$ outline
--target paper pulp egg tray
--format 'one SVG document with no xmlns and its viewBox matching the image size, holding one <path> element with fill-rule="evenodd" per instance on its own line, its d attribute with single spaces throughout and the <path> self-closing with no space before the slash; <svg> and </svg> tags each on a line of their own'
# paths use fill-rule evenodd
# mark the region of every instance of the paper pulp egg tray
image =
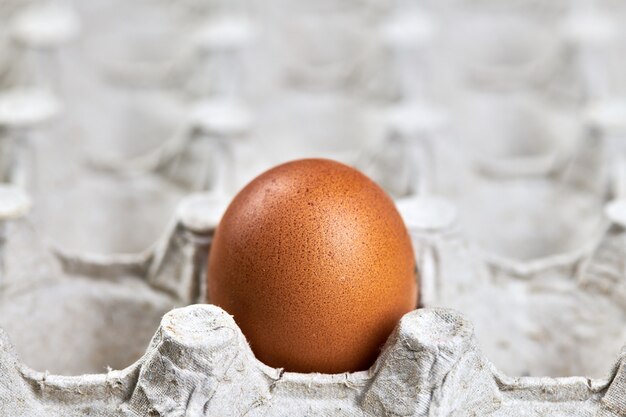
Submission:
<svg viewBox="0 0 626 417">
<path fill-rule="evenodd" d="M 282 156 L 309 154 L 313 149 L 297 147 L 322 140 L 330 157 L 358 154 L 365 137 L 378 133 L 362 110 L 395 108 L 393 134 L 418 136 L 438 130 L 443 118 L 413 105 L 426 97 L 411 95 L 391 73 L 402 68 L 380 68 L 386 53 L 402 52 L 408 34 L 421 43 L 435 25 L 421 15 L 387 16 L 396 26 L 381 39 L 374 29 L 387 7 L 376 2 L 326 1 L 312 3 L 279 1 L 257 13 L 265 32 L 252 60 L 251 92 L 244 92 L 236 75 L 222 85 L 201 69 L 195 76 L 190 48 L 200 57 L 215 46 L 215 28 L 201 22 L 210 6 L 187 0 L 181 10 L 150 1 L 128 5 L 128 12 L 153 23 L 108 31 L 86 25 L 85 52 L 61 61 L 66 80 L 60 99 L 73 119 L 58 131 L 48 128 L 45 133 L 55 143 L 37 143 L 40 160 L 16 168 L 41 168 L 34 191 L 34 221 L 47 234 L 65 237 L 67 245 L 47 247 L 28 216 L 2 222 L 0 234 L 0 416 L 626 416 L 626 263 L 626 211 L 621 203 L 606 202 L 607 178 L 595 178 L 599 166 L 612 164 L 611 158 L 592 160 L 600 146 L 587 137 L 589 150 L 570 138 L 580 135 L 578 92 L 564 68 L 575 68 L 557 33 L 557 7 L 534 1 L 508 2 L 515 10 L 502 19 L 500 2 L 466 2 L 444 23 L 463 28 L 451 43 L 438 45 L 442 56 L 452 50 L 451 78 L 431 79 L 466 141 L 437 144 L 458 149 L 437 165 L 441 188 L 406 196 L 406 178 L 397 179 L 398 166 L 409 171 L 424 155 L 404 166 L 393 159 L 408 149 L 383 140 L 382 153 L 390 152 L 392 162 L 376 160 L 385 187 L 393 192 L 411 233 L 418 262 L 423 306 L 403 317 L 370 370 L 336 375 L 291 373 L 268 367 L 256 359 L 232 317 L 205 298 L 206 263 L 213 232 L 227 202 L 200 194 L 183 200 L 168 226 L 164 220 L 185 194 L 206 185 L 193 183 L 211 151 L 191 138 L 190 131 L 204 130 L 236 136 L 249 127 L 244 112 L 194 106 L 217 86 L 249 104 L 262 119 L 250 138 L 269 154 L 284 146 Z M 14 100 L 2 100 L 18 128 L 49 118 L 57 109 L 37 93 L 34 101 L 17 113 Z M 248 46 L 247 19 L 221 22 L 219 53 Z M 31 13 L 26 26 L 32 53 L 51 46 L 41 34 L 51 29 Z M 106 5 L 95 2 L 77 7 L 91 18 L 104 16 L 119 29 L 116 12 Z M 13 78 L 23 67 L 7 71 L 13 56 L 0 57 L 1 87 L 13 87 Z M 59 45 L 75 34 L 74 16 L 61 13 Z M 110 253 L 144 246 L 153 241 L 149 250 L 121 255 L 90 255 L 71 251 L 76 247 Z M 507 117 L 493 121 L 493 110 L 504 108 Z M 417 21 L 424 23 L 422 31 L 407 30 Z M 110 218 L 89 215 L 102 208 Z M 98 239 L 83 240 L 87 229 Z M 457 210 L 443 198 L 454 197 Z M 251 158 L 262 167 L 272 163 Z M 416 68 L 405 61 L 407 73 Z M 13 0 L 4 9 L 18 8 Z M 254 65 L 262 57 L 268 65 Z"/>
<path fill-rule="evenodd" d="M 424 216 L 409 224 L 415 240 L 425 293 L 425 307 L 405 315 L 368 371 L 332 375 L 291 373 L 268 367 L 256 359 L 232 317 L 217 307 L 204 303 L 205 267 L 212 234 L 224 208 L 222 202 L 199 194 L 183 201 L 167 234 L 147 252 L 135 255 L 90 257 L 57 252 L 49 254 L 48 263 L 63 272 L 54 280 L 43 272 L 28 279 L 13 279 L 7 274 L 0 295 L 0 365 L 0 415 L 49 416 L 140 416 L 347 415 L 513 416 L 534 415 L 559 416 L 623 416 L 626 412 L 626 354 L 614 344 L 623 328 L 626 287 L 618 276 L 625 229 L 619 224 L 620 207 L 612 208 L 610 225 L 594 247 L 582 254 L 581 272 L 572 275 L 572 259 L 552 259 L 543 264 L 507 269 L 486 277 L 487 260 L 451 232 L 441 218 Z M 553 378 L 572 369 L 597 371 L 596 364 L 607 365 L 597 380 L 584 375 Z M 501 372 L 489 359 L 495 351 L 509 372 Z M 19 249 L 19 239 L 9 239 L 8 252 Z M 432 280 L 449 279 L 435 292 Z M 469 279 L 479 284 L 481 279 L 494 281 L 486 285 L 466 285 Z M 436 305 L 460 307 L 466 315 Z M 469 316 L 478 324 L 477 336 Z M 463 276 L 450 278 L 463 269 Z"/>
</svg>

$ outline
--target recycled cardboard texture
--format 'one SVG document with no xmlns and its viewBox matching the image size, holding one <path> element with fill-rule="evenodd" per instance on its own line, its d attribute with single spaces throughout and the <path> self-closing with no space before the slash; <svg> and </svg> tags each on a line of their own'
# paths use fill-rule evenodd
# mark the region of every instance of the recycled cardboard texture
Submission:
<svg viewBox="0 0 626 417">
<path fill-rule="evenodd" d="M 0 367 L 3 377 L 0 382 L 0 414 L 16 416 L 189 416 L 213 415 L 228 416 L 281 416 L 288 415 L 365 416 L 395 415 L 412 416 L 518 416 L 523 415 L 612 417 L 626 414 L 626 350 L 606 378 L 595 380 L 580 377 L 562 379 L 540 378 L 508 378 L 499 373 L 481 354 L 476 346 L 471 324 L 456 313 L 445 309 L 424 309 L 408 313 L 400 322 L 374 366 L 369 371 L 334 375 L 285 373 L 262 364 L 255 359 L 242 334 L 230 316 L 216 306 L 196 305 L 172 311 L 165 316 L 146 353 L 138 362 L 124 370 L 79 377 L 65 377 L 36 372 L 21 363 L 14 352 L 4 331 L 0 335 Z"/>
<path fill-rule="evenodd" d="M 400 207 L 412 235 L 422 276 L 423 302 L 426 307 L 442 306 L 460 311 L 475 325 L 478 342 L 486 356 L 503 372 L 512 376 L 577 376 L 600 377 L 607 372 L 626 339 L 626 331 L 623 325 L 626 315 L 623 299 L 625 281 L 623 277 L 623 227 L 613 223 L 602 215 L 602 208 L 579 189 L 544 180 L 517 179 L 515 187 L 500 186 L 497 193 L 490 192 L 481 197 L 483 204 L 477 207 L 465 206 L 475 223 L 468 232 L 467 217 L 463 218 L 459 207 L 457 219 L 421 218 L 415 219 L 418 209 L 423 215 L 429 211 L 422 202 L 434 197 L 402 202 Z M 471 230 L 484 229 L 480 240 Z M 477 216 L 478 207 L 485 207 L 486 215 Z M 506 225 L 506 233 L 502 233 L 503 228 L 493 227 L 491 223 Z M 431 216 L 444 211 L 439 207 Z"/>
<path fill-rule="evenodd" d="M 579 250 L 530 262 L 513 263 L 491 256 L 456 230 L 424 232 L 414 238 L 418 253 L 417 263 L 423 268 L 422 279 L 431 290 L 423 292 L 425 306 L 444 306 L 460 311 L 475 325 L 479 344 L 487 357 L 509 376 L 580 376 L 599 377 L 606 373 L 626 338 L 624 295 L 626 282 L 623 278 L 624 230 L 614 224 L 606 228 L 604 234 Z"/>
<path fill-rule="evenodd" d="M 52 253 L 46 248 L 37 247 L 28 237 L 30 229 L 24 220 L 10 225 L 11 237 L 7 246 L 7 276 L 0 276 L 0 327 L 9 333 L 22 359 L 32 367 L 64 375 L 100 373 L 110 367 L 121 369 L 129 365 L 142 355 L 162 316 L 172 308 L 197 302 L 202 289 L 196 287 L 204 270 L 208 248 L 206 240 L 182 226 L 182 220 L 173 224 L 161 241 L 150 250 L 136 255 L 79 255 L 60 252 Z M 13 255 L 20 252 L 26 253 L 26 247 L 32 255 L 26 258 Z M 204 205 L 209 213 L 212 207 Z"/>
</svg>

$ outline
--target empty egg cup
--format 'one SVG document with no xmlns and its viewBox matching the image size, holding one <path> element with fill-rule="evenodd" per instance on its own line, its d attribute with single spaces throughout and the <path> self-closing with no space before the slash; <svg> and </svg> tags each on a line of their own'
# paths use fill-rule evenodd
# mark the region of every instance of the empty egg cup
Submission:
<svg viewBox="0 0 626 417">
<path fill-rule="evenodd" d="M 422 285 L 422 304 L 427 308 L 436 306 L 452 308 L 462 312 L 475 326 L 478 341 L 483 351 L 505 374 L 516 376 L 560 376 L 585 375 L 597 377 L 604 374 L 626 339 L 622 324 L 626 309 L 626 286 L 622 277 L 625 272 L 621 262 L 624 250 L 624 214 L 621 200 L 608 206 L 606 219 L 598 218 L 585 238 L 567 250 L 537 253 L 529 259 L 516 259 L 486 250 L 465 231 L 453 205 L 435 196 L 410 198 L 397 203 L 411 233 Z M 489 227 L 504 236 L 513 231 L 490 215 Z M 561 210 L 570 210 L 573 203 L 564 203 Z M 544 229 L 548 219 L 536 226 Z"/>
<path fill-rule="evenodd" d="M 52 275 L 44 277 L 28 277 L 29 282 L 20 282 L 4 276 L 0 292 L 0 327 L 7 331 L 21 356 L 30 366 L 63 374 L 99 373 L 108 366 L 122 368 L 138 358 L 143 353 L 163 314 L 175 307 L 203 301 L 205 297 L 205 267 L 212 234 L 225 206 L 224 200 L 205 195 L 193 195 L 181 203 L 176 219 L 166 236 L 144 253 L 112 255 L 74 254 L 54 248 L 52 263 L 59 264 L 58 272 L 51 266 Z M 14 199 L 2 199 L 8 216 L 17 211 L 9 202 L 23 202 L 16 194 Z"/>
</svg>

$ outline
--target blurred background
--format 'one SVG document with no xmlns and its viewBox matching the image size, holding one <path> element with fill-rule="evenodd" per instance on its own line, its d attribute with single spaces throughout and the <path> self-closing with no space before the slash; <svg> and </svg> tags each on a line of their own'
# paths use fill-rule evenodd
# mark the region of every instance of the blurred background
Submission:
<svg viewBox="0 0 626 417">
<path fill-rule="evenodd" d="M 623 52 L 626 42 L 622 21 L 626 8 L 619 1 L 443 0 L 326 0 L 318 2 L 185 0 L 173 3 L 155 0 L 122 1 L 1 0 L 0 5 L 0 106 L 4 147 L 19 153 L 17 162 L 5 162 L 5 180 L 23 182 L 35 200 L 34 217 L 47 236 L 64 247 L 99 252 L 125 252 L 145 249 L 159 236 L 181 197 L 193 191 L 209 191 L 230 196 L 255 175 L 275 164 L 300 157 L 328 157 L 363 169 L 397 199 L 430 192 L 446 197 L 462 208 L 464 222 L 483 243 L 506 254 L 526 258 L 544 251 L 544 244 L 570 245 L 585 231 L 573 231 L 563 242 L 529 243 L 521 252 L 493 236 L 482 226 L 499 215 L 497 205 L 484 203 L 496 199 L 527 212 L 549 196 L 555 180 L 587 193 L 565 196 L 590 205 L 619 190 L 610 183 L 607 172 L 623 151 L 606 132 L 622 125 Z M 17 163 L 20 174 L 7 173 Z M 558 214 L 550 228 L 560 228 Z"/>
<path fill-rule="evenodd" d="M 0 0 L 0 181 L 25 189 L 33 201 L 26 229 L 20 228 L 10 238 L 24 236 L 18 259 L 42 241 L 59 251 L 98 254 L 139 253 L 151 247 L 166 233 L 180 202 L 191 193 L 203 192 L 226 204 L 252 177 L 281 162 L 304 157 L 328 157 L 356 167 L 378 182 L 396 201 L 413 235 L 426 293 L 433 292 L 432 304 L 450 305 L 470 315 L 482 334 L 494 335 L 485 348 L 497 365 L 514 375 L 603 374 L 623 342 L 624 298 L 602 311 L 598 298 L 580 300 L 577 270 L 593 262 L 610 225 L 625 221 L 624 206 L 614 205 L 607 224 L 606 204 L 622 200 L 626 185 L 626 3 L 616 0 L 327 0 L 309 1 L 265 0 L 133 0 Z M 622 277 L 622 244 L 614 243 L 608 263 Z M 528 340 L 520 349 L 529 361 L 511 361 L 511 338 Z M 485 290 L 466 297 L 468 282 L 478 283 L 489 277 Z M 434 249 L 433 230 L 445 237 L 449 249 Z M 496 324 L 491 323 L 499 311 L 524 311 Z M 490 299 L 492 310 L 473 311 L 470 303 Z M 580 322 L 583 330 L 554 336 L 550 330 L 568 328 Z M 582 305 L 599 311 L 589 315 L 574 313 Z M 596 332 L 606 334 L 609 341 L 597 344 Z M 588 354 L 572 347 L 584 341 Z M 526 285 L 538 276 L 539 284 Z M 603 294 L 616 292 L 603 286 Z"/>
</svg>

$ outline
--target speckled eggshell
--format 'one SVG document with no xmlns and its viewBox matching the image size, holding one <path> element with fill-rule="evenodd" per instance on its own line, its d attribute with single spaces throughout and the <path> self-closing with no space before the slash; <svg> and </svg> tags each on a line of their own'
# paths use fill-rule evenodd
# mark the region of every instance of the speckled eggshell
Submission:
<svg viewBox="0 0 626 417">
<path fill-rule="evenodd" d="M 392 201 L 379 186 L 355 169 L 330 160 L 306 159 L 280 165 L 258 176 L 236 196 L 224 215 L 215 235 L 208 264 L 208 299 L 234 316 L 258 359 L 267 365 L 295 372 L 335 373 L 365 370 L 373 364 L 382 346 L 402 315 L 416 308 L 418 295 L 414 257 L 408 232 Z"/>
</svg>

